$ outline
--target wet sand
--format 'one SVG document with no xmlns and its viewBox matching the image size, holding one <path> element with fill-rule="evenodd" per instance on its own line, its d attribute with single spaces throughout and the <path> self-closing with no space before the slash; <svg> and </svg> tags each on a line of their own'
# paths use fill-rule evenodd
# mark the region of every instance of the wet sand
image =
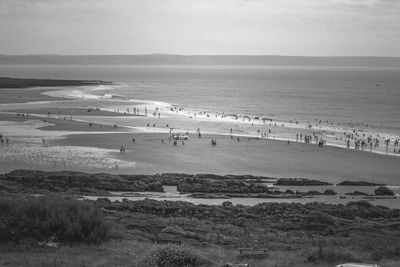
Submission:
<svg viewBox="0 0 400 267">
<path fill-rule="evenodd" d="M 49 89 L 50 88 L 34 87 L 36 88 L 12 89 L 0 89 L 0 93 L 1 95 L 0 100 L 0 104 L 9 103 L 22 103 L 36 101 L 46 101 L 61 100 L 64 98 L 56 98 L 45 95 L 41 93 L 48 91 Z"/>
<path fill-rule="evenodd" d="M 106 165 L 102 168 L 92 167 L 88 164 L 75 168 L 90 172 L 103 171 L 118 173 L 143 173 L 150 174 L 168 172 L 201 173 L 232 174 L 250 174 L 277 177 L 304 177 L 327 181 L 334 183 L 345 180 L 378 182 L 393 185 L 400 185 L 398 170 L 400 161 L 399 157 L 381 155 L 362 151 L 350 150 L 335 147 L 327 146 L 321 148 L 314 144 L 308 144 L 256 138 L 239 137 L 240 141 L 229 136 L 203 134 L 201 138 L 194 134 L 189 134 L 190 139 L 186 141 L 178 141 L 177 146 L 173 146 L 173 140 L 169 141 L 169 133 L 165 128 L 165 133 L 154 132 L 153 127 L 128 128 L 94 124 L 90 127 L 87 122 L 83 122 L 50 118 L 40 118 L 41 123 L 45 120 L 47 124 L 39 125 L 38 129 L 28 134 L 34 136 L 44 136 L 47 147 L 84 147 L 106 149 L 110 158 L 136 164 L 125 168 L 121 166 L 117 169 L 114 164 Z M 0 168 L 0 172 L 6 172 L 17 166 L 23 167 L 30 162 L 15 163 L 11 164 L 3 161 Z M 0 119 L 4 121 L 15 121 L 19 123 L 32 120 L 12 115 L 1 115 Z M 31 166 L 38 168 L 54 169 L 50 161 L 46 166 Z M 211 143 L 212 138 L 217 141 L 217 145 L 212 148 Z M 119 150 L 122 145 L 127 149 L 123 154 Z M 57 165 L 56 169 L 62 169 L 67 166 Z M 21 140 L 10 137 L 11 142 Z"/>
<path fill-rule="evenodd" d="M 168 134 L 125 133 L 121 134 L 95 134 L 69 135 L 66 139 L 53 141 L 56 145 L 82 145 L 112 149 L 116 149 L 123 145 L 127 148 L 123 154 L 116 150 L 114 154 L 117 158 L 138 163 L 133 168 L 121 169 L 116 172 L 141 173 L 150 174 L 168 172 L 229 174 L 249 174 L 276 177 L 308 177 L 335 183 L 345 180 L 377 182 L 393 185 L 400 185 L 400 180 L 398 172 L 398 168 L 400 161 L 398 157 L 380 155 L 359 151 L 355 151 L 326 146 L 321 148 L 313 144 L 293 143 L 288 144 L 283 141 L 265 140 L 250 138 L 241 138 L 240 142 L 227 136 L 211 135 L 204 135 L 200 138 L 194 137 L 187 141 L 178 141 L 178 146 L 173 146 L 173 142 L 168 142 Z M 211 147 L 211 139 L 217 140 L 217 146 Z M 135 142 L 130 141 L 135 137 Z M 160 140 L 164 138 L 164 144 Z"/>
</svg>

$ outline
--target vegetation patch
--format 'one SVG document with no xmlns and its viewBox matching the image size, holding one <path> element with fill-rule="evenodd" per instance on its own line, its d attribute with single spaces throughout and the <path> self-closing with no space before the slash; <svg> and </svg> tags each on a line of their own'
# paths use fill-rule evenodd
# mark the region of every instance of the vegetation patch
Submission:
<svg viewBox="0 0 400 267">
<path fill-rule="evenodd" d="M 55 198 L 39 197 L 41 198 L 30 197 L 19 199 L 8 197 L 0 197 L 0 241 L 5 242 L 19 242 L 26 239 L 33 239 L 39 242 L 44 242 L 48 241 L 70 243 L 97 243 L 109 239 L 111 235 L 110 225 L 106 222 L 101 210 L 91 203 L 75 200 L 67 200 L 59 198 Z"/>
<path fill-rule="evenodd" d="M 174 245 L 170 245 L 166 246 L 161 246 L 157 247 L 154 251 L 152 251 L 147 260 L 149 264 L 159 267 L 186 267 L 207 266 L 211 266 L 212 264 L 193 250 L 192 248 L 186 246 Z"/>
</svg>

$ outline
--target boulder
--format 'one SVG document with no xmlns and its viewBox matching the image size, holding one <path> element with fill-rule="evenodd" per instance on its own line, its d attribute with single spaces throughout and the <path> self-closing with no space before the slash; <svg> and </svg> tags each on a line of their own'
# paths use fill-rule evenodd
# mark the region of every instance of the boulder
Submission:
<svg viewBox="0 0 400 267">
<path fill-rule="evenodd" d="M 380 196 L 394 196 L 395 194 L 392 190 L 387 187 L 383 186 L 381 186 L 376 189 L 375 190 L 375 195 Z"/>
</svg>

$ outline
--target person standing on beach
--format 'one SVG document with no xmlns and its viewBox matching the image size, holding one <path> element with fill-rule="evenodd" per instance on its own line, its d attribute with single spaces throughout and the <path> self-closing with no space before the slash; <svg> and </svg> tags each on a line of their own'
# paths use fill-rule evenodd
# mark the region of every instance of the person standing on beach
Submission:
<svg viewBox="0 0 400 267">
<path fill-rule="evenodd" d="M 388 152 L 388 151 L 390 140 L 388 137 L 386 140 L 385 138 L 386 151 L 386 155 Z"/>
</svg>

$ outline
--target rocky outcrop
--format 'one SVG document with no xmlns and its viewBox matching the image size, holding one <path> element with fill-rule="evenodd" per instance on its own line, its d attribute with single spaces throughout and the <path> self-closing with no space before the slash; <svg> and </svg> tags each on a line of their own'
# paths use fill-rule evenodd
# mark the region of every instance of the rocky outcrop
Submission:
<svg viewBox="0 0 400 267">
<path fill-rule="evenodd" d="M 392 190 L 387 187 L 383 186 L 381 186 L 374 190 L 376 196 L 394 196 L 395 194 Z"/>
<path fill-rule="evenodd" d="M 358 181 L 344 181 L 342 182 L 337 184 L 337 186 L 382 186 L 385 184 L 374 183 L 370 182 Z"/>
<path fill-rule="evenodd" d="M 121 176 L 102 173 L 90 174 L 81 172 L 65 171 L 50 172 L 30 170 L 16 170 L 0 176 L 0 187 L 13 188 L 16 192 L 39 193 L 44 191 L 55 192 L 68 192 L 84 194 L 91 194 L 102 195 L 112 191 L 152 191 L 163 192 L 163 188 L 160 182 L 153 180 L 139 179 L 131 180 Z"/>
<path fill-rule="evenodd" d="M 337 194 L 334 190 L 330 189 L 326 189 L 323 193 L 323 195 L 337 195 Z"/>
<path fill-rule="evenodd" d="M 313 180 L 305 178 L 281 178 L 276 181 L 275 185 L 280 186 L 317 186 L 332 185 L 331 183 L 315 180 Z"/>
<path fill-rule="evenodd" d="M 234 178 L 227 179 L 223 179 L 212 177 L 213 178 L 206 177 L 208 178 L 193 177 L 195 178 L 188 178 L 184 179 L 178 183 L 177 189 L 182 193 L 222 193 L 220 194 L 229 193 L 243 193 L 241 194 L 250 193 L 269 193 L 271 192 L 270 188 L 266 185 L 262 183 L 252 183 L 238 179 L 232 179 Z"/>
<path fill-rule="evenodd" d="M 345 194 L 345 195 L 356 196 L 370 196 L 372 195 L 364 192 L 359 191 L 355 190 L 357 191 L 346 193 Z"/>
</svg>

